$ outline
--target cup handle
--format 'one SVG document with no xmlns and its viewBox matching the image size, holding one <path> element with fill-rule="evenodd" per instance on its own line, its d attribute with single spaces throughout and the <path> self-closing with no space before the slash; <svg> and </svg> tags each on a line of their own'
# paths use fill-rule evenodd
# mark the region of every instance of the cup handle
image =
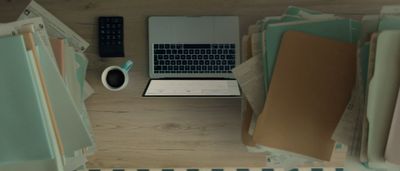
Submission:
<svg viewBox="0 0 400 171">
<path fill-rule="evenodd" d="M 130 72 L 128 71 L 132 68 L 133 64 L 133 61 L 132 60 L 127 60 L 123 65 L 122 63 L 121 68 L 127 72 Z"/>
</svg>

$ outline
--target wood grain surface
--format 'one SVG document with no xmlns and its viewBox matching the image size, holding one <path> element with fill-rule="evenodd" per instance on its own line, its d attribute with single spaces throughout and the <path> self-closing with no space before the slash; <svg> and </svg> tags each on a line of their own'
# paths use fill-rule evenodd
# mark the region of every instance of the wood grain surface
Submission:
<svg viewBox="0 0 400 171">
<path fill-rule="evenodd" d="M 240 17 L 240 29 L 242 34 L 246 33 L 248 26 L 264 16 L 280 15 L 288 5 L 294 5 L 355 18 L 359 18 L 364 14 L 377 14 L 382 5 L 400 3 L 398 0 L 36 0 L 43 6 L 92 44 L 86 52 L 90 62 L 87 79 L 97 92 L 86 102 L 93 128 L 98 150 L 96 154 L 89 159 L 88 167 L 121 167 L 125 168 L 150 167 L 154 168 L 161 167 L 260 167 L 265 166 L 265 155 L 248 153 L 240 141 L 240 126 L 241 116 L 240 99 L 197 98 L 145 98 L 141 97 L 148 80 L 148 66 L 147 17 L 158 15 L 236 15 Z M 125 58 L 109 59 L 100 59 L 97 54 L 97 16 L 119 15 L 124 17 L 125 25 Z M 101 85 L 100 76 L 102 70 L 107 66 L 120 64 L 127 59 L 132 59 L 136 65 L 130 75 L 130 82 L 127 88 L 119 92 L 109 92 Z M 15 20 L 29 1 L 25 0 L 0 0 L 0 22 L 9 22 Z"/>
</svg>

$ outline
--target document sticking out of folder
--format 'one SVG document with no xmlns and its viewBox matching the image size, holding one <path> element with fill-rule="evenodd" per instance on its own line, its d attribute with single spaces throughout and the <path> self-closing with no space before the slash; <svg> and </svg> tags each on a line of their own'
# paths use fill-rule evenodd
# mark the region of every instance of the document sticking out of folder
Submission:
<svg viewBox="0 0 400 171">
<path fill-rule="evenodd" d="M 264 109 L 258 119 L 254 135 L 254 139 L 257 144 L 293 152 L 323 160 L 330 160 L 330 159 L 335 142 L 330 138 L 349 100 L 355 82 L 356 62 L 356 46 L 351 43 L 328 39 L 296 31 L 288 31 L 283 36 L 275 68 Z"/>
</svg>

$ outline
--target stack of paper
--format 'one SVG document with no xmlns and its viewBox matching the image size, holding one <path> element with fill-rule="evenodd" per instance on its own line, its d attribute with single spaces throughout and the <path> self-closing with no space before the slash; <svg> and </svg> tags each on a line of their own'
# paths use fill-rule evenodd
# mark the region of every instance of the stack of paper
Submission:
<svg viewBox="0 0 400 171">
<path fill-rule="evenodd" d="M 37 17 L 0 25 L 0 71 L 0 76 L 2 80 L 0 84 L 1 99 L 0 108 L 0 130 L 2 137 L 0 141 L 0 170 L 21 170 L 56 171 L 85 169 L 86 157 L 94 152 L 95 146 L 93 136 L 84 101 L 90 94 L 85 87 L 90 87 L 85 82 L 86 70 L 88 62 L 81 49 L 74 47 L 68 37 L 56 36 L 48 33 L 48 20 Z M 39 6 L 34 1 L 26 8 L 32 11 L 37 11 Z M 58 28 L 67 27 L 63 25 Z"/>
<path fill-rule="evenodd" d="M 242 40 L 242 55 L 245 62 L 232 70 L 242 89 L 245 99 L 243 114 L 242 139 L 250 151 L 267 153 L 269 165 L 273 167 L 322 167 L 326 166 L 343 167 L 347 156 L 353 161 L 359 161 L 360 165 L 367 169 L 400 169 L 400 167 L 388 163 L 400 164 L 400 130 L 399 113 L 400 102 L 397 102 L 400 80 L 400 7 L 394 6 L 383 7 L 381 15 L 363 17 L 362 21 L 357 21 L 302 8 L 290 6 L 282 16 L 267 17 L 250 26 L 248 33 Z"/>
</svg>

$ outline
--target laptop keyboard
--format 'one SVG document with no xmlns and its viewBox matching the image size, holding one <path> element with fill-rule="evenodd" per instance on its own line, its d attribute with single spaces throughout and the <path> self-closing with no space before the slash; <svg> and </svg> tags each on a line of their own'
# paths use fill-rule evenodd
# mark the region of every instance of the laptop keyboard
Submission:
<svg viewBox="0 0 400 171">
<path fill-rule="evenodd" d="M 154 66 L 154 73 L 231 73 L 231 69 L 235 68 L 235 44 L 153 44 Z"/>
</svg>

